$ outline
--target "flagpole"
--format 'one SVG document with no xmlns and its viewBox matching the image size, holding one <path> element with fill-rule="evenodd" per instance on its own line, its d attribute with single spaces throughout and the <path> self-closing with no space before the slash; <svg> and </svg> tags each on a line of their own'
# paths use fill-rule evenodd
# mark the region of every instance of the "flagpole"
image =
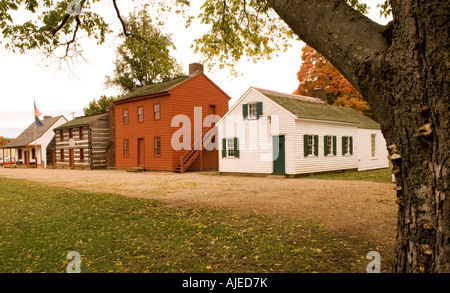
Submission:
<svg viewBox="0 0 450 293">
<path fill-rule="evenodd" d="M 35 166 L 37 169 L 37 135 L 36 131 L 37 133 L 36 126 L 37 128 L 36 122 L 35 120 L 34 130 L 35 134 L 34 132 L 35 136 Z M 35 105 L 35 96 L 34 98 L 34 107 Z M 36 121 L 36 118 L 35 119 Z"/>
</svg>

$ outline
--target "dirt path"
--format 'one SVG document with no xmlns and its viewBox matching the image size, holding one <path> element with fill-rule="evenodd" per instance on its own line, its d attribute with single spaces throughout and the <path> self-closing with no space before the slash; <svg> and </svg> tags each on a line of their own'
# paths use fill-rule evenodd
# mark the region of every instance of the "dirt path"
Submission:
<svg viewBox="0 0 450 293">
<path fill-rule="evenodd" d="M 257 212 L 289 219 L 299 219 L 322 223 L 331 231 L 349 236 L 353 236 L 377 246 L 382 251 L 392 254 L 395 241 L 396 214 L 395 193 L 391 184 L 362 181 L 326 180 L 318 179 L 291 179 L 264 177 L 220 176 L 215 173 L 191 173 L 179 174 L 160 172 L 131 173 L 119 170 L 94 170 L 16 169 L 0 168 L 0 177 L 27 179 L 47 184 L 93 191 L 118 193 L 126 196 L 156 199 L 172 206 L 187 207 L 205 207 L 224 208 L 237 213 Z"/>
</svg>

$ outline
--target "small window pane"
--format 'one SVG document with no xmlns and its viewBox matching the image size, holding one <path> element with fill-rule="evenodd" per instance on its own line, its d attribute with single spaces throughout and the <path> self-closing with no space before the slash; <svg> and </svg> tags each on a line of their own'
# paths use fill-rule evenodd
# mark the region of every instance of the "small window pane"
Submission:
<svg viewBox="0 0 450 293">
<path fill-rule="evenodd" d="M 314 145 L 314 140 L 312 135 L 309 135 L 308 138 L 308 155 L 313 155 Z"/>
<path fill-rule="evenodd" d="M 141 122 L 142 122 L 144 118 L 143 117 L 143 107 L 138 107 L 138 121 Z"/>
<path fill-rule="evenodd" d="M 231 139 L 227 139 L 227 156 L 229 157 L 233 157 L 235 156 L 234 149 L 234 140 L 232 137 Z"/>
<path fill-rule="evenodd" d="M 376 155 L 376 134 L 372 134 L 371 137 L 371 153 L 372 157 L 375 157 Z"/>
<path fill-rule="evenodd" d="M 154 107 L 154 118 L 156 119 L 160 119 L 160 104 L 155 104 Z"/>
<path fill-rule="evenodd" d="M 128 139 L 125 139 L 124 142 L 124 156 L 128 156 L 128 151 L 129 147 L 128 143 Z"/>
<path fill-rule="evenodd" d="M 155 155 L 158 156 L 161 154 L 160 151 L 160 137 L 155 137 Z"/>
<path fill-rule="evenodd" d="M 123 112 L 123 120 L 124 124 L 128 124 L 128 111 L 126 108 Z"/>
<path fill-rule="evenodd" d="M 248 104 L 248 117 L 251 118 L 256 118 L 257 116 L 257 105 L 256 103 L 254 104 Z"/>
</svg>

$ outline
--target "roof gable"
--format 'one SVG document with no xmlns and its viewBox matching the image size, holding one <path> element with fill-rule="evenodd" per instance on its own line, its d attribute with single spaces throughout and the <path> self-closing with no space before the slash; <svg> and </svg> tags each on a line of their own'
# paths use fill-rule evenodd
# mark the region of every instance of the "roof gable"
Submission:
<svg viewBox="0 0 450 293">
<path fill-rule="evenodd" d="M 13 141 L 3 146 L 3 148 L 23 147 L 27 145 L 31 142 L 40 137 L 45 133 L 61 118 L 65 119 L 63 115 L 58 116 L 41 120 L 43 126 L 35 126 L 35 121 L 26 129 Z"/>
</svg>

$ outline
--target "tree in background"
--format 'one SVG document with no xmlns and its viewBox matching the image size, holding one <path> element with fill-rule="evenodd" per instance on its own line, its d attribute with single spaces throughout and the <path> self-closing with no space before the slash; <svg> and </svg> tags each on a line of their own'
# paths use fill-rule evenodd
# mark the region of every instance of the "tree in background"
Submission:
<svg viewBox="0 0 450 293">
<path fill-rule="evenodd" d="M 302 48 L 302 64 L 297 75 L 299 82 L 299 86 L 294 92 L 294 94 L 309 96 L 311 96 L 314 89 L 321 88 L 325 90 L 328 104 L 344 107 L 352 108 L 361 113 L 373 119 L 376 119 L 367 103 L 364 99 L 351 83 L 325 58 L 310 46 L 307 45 Z"/>
<path fill-rule="evenodd" d="M 165 81 L 172 79 L 183 74 L 181 67 L 170 54 L 170 49 L 175 47 L 169 35 L 164 35 L 157 27 L 152 24 L 152 21 L 146 10 L 141 10 L 136 14 L 132 14 L 122 22 L 126 28 L 127 36 L 124 41 L 117 49 L 117 58 L 114 63 L 115 67 L 113 77 L 106 76 L 106 85 L 110 87 L 115 86 L 119 87 L 124 94 L 142 86 Z"/>
<path fill-rule="evenodd" d="M 107 97 L 106 95 L 102 95 L 98 100 L 95 99 L 90 102 L 88 107 L 84 108 L 83 107 L 84 114 L 85 116 L 98 114 L 102 113 L 106 113 L 109 109 L 109 105 L 117 98 L 113 97 Z"/>
<path fill-rule="evenodd" d="M 0 148 L 7 144 L 8 143 L 14 140 L 12 139 L 6 138 L 2 136 L 0 136 Z"/>
</svg>

